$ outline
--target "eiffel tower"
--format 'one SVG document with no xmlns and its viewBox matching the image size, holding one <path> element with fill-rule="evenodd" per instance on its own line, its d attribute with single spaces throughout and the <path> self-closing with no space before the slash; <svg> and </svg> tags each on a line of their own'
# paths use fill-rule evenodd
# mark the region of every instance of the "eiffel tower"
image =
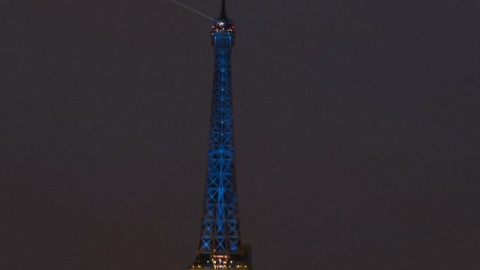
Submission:
<svg viewBox="0 0 480 270">
<path fill-rule="evenodd" d="M 214 48 L 215 56 L 213 90 L 211 111 L 207 177 L 204 198 L 200 240 L 195 261 L 187 269 L 231 269 L 252 270 L 251 266 L 247 261 L 249 248 L 244 248 L 241 243 L 239 221 L 235 169 L 234 126 L 232 100 L 231 65 L 231 53 L 235 40 L 235 29 L 233 21 L 227 17 L 225 6 L 225 0 L 222 0 L 222 9 L 219 17 L 214 20 L 211 32 L 211 42 Z"/>
</svg>

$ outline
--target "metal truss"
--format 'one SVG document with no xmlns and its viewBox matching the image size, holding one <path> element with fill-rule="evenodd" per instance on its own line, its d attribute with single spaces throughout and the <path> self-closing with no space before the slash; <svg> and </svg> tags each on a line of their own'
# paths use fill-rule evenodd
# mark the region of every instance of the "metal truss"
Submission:
<svg viewBox="0 0 480 270">
<path fill-rule="evenodd" d="M 234 126 L 232 102 L 231 73 L 231 51 L 234 39 L 234 32 L 224 31 L 212 31 L 212 41 L 215 51 L 214 85 L 212 99 L 211 118 L 207 177 L 202 220 L 202 233 L 199 248 L 199 253 L 218 254 L 227 254 L 240 252 L 240 238 L 236 189 L 235 172 Z"/>
<path fill-rule="evenodd" d="M 231 53 L 235 38 L 234 23 L 226 16 L 224 0 L 222 6 L 222 12 L 219 18 L 214 21 L 211 38 L 215 54 L 213 89 L 210 125 L 210 131 L 207 175 L 201 229 L 201 237 L 196 260 L 190 269 L 200 268 L 204 269 L 219 268 L 236 268 L 247 269 L 242 248 L 240 237 L 235 168 L 234 125 L 232 100 Z"/>
<path fill-rule="evenodd" d="M 250 270 L 243 252 L 240 237 L 235 168 L 234 125 L 232 98 L 231 61 L 231 53 L 235 40 L 234 23 L 227 17 L 225 9 L 225 0 L 222 0 L 222 11 L 219 18 L 214 21 L 211 34 L 211 39 L 215 54 L 214 73 L 210 128 L 207 177 L 204 198 L 200 240 L 195 261 L 188 269 L 227 269 Z"/>
</svg>

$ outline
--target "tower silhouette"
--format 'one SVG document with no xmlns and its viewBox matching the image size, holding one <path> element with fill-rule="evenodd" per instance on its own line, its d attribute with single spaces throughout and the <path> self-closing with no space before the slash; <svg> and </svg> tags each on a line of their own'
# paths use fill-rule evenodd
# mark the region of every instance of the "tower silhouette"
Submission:
<svg viewBox="0 0 480 270">
<path fill-rule="evenodd" d="M 249 268 L 241 244 L 239 222 L 235 170 L 234 125 L 233 117 L 231 77 L 231 51 L 235 41 L 234 22 L 227 17 L 225 6 L 225 0 L 222 0 L 222 9 L 219 17 L 214 20 L 211 32 L 211 40 L 215 54 L 214 75 L 211 114 L 208 159 L 208 165 L 201 226 L 201 234 L 196 259 L 188 269 L 226 269 L 233 268 L 245 270 Z"/>
</svg>

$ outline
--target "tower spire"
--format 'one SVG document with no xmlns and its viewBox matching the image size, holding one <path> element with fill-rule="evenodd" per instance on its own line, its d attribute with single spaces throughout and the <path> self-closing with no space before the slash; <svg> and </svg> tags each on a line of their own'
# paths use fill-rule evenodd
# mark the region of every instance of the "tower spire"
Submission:
<svg viewBox="0 0 480 270">
<path fill-rule="evenodd" d="M 220 16 L 220 19 L 225 19 L 227 18 L 226 11 L 226 7 L 225 0 L 222 0 L 222 8 Z"/>
</svg>

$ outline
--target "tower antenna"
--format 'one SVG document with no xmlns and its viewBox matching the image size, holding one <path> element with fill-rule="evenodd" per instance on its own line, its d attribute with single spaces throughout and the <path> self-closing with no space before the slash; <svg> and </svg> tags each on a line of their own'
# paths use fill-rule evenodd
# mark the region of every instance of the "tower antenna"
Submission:
<svg viewBox="0 0 480 270">
<path fill-rule="evenodd" d="M 220 18 L 223 19 L 227 18 L 226 11 L 226 9 L 225 0 L 222 0 L 222 8 Z"/>
</svg>

